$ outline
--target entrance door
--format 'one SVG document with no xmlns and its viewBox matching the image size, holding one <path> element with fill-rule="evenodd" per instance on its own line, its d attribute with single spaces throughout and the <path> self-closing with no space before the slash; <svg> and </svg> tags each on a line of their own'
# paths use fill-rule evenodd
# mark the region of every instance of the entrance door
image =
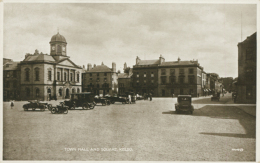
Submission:
<svg viewBox="0 0 260 163">
<path fill-rule="evenodd" d="M 162 93 L 163 98 L 165 95 L 165 90 L 163 88 Z"/>
<path fill-rule="evenodd" d="M 51 100 L 51 91 L 50 87 L 47 91 L 48 95 L 48 100 Z"/>
<path fill-rule="evenodd" d="M 66 94 L 65 98 L 69 98 L 69 89 L 67 87 L 66 92 Z"/>
</svg>

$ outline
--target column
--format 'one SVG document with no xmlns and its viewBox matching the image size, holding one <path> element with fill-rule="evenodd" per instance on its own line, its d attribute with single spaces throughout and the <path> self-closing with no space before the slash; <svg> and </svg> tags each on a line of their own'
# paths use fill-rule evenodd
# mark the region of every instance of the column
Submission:
<svg viewBox="0 0 260 163">
<path fill-rule="evenodd" d="M 64 73 L 63 75 L 64 71 L 62 67 L 61 70 L 61 79 L 60 77 L 61 81 L 64 81 Z"/>
</svg>

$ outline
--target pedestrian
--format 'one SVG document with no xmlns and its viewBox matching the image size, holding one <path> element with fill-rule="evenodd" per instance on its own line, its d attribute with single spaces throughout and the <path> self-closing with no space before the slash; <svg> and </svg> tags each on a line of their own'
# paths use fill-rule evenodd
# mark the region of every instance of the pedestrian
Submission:
<svg viewBox="0 0 260 163">
<path fill-rule="evenodd" d="M 14 105 L 14 101 L 11 101 L 11 109 L 13 109 Z"/>
<path fill-rule="evenodd" d="M 129 100 L 129 104 L 131 104 L 131 95 L 129 94 L 128 96 Z"/>
<path fill-rule="evenodd" d="M 172 94 L 172 99 L 174 96 L 174 94 Z"/>
<path fill-rule="evenodd" d="M 150 93 L 150 101 L 152 101 L 152 93 Z"/>
</svg>

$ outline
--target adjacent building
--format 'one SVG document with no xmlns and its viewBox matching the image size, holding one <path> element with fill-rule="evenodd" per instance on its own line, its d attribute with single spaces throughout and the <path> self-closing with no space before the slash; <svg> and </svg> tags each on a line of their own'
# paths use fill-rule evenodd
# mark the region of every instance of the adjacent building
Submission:
<svg viewBox="0 0 260 163">
<path fill-rule="evenodd" d="M 97 95 L 102 95 L 111 94 L 109 95 L 117 94 L 118 90 L 118 75 L 116 71 L 116 63 L 113 62 L 112 64 L 112 68 L 110 68 L 107 66 L 103 64 L 103 61 L 101 65 L 94 65 L 93 68 L 91 64 L 88 64 L 87 66 L 87 70 L 84 71 L 82 77 L 83 77 L 82 88 L 84 92 L 91 92 Z"/>
<path fill-rule="evenodd" d="M 133 92 L 132 82 L 133 70 L 132 68 L 128 67 L 127 66 L 126 62 L 124 65 L 124 73 L 119 73 L 118 76 L 118 94 L 122 95 L 127 94 L 131 92 Z"/>
<path fill-rule="evenodd" d="M 135 93 L 142 95 L 146 93 L 147 94 L 153 93 L 153 96 L 158 96 L 158 65 L 163 62 L 164 62 L 164 58 L 161 56 L 159 59 L 155 60 L 142 60 L 137 56 L 136 60 L 136 64 L 133 67 L 133 89 Z"/>
<path fill-rule="evenodd" d="M 257 40 L 257 34 L 255 31 L 255 33 L 248 37 L 247 38 L 247 39 L 242 42 L 238 43 L 238 79 L 236 84 L 237 88 L 237 103 L 256 103 L 256 61 L 257 59 L 256 54 L 257 48 L 256 44 Z"/>
<path fill-rule="evenodd" d="M 4 61 L 3 70 L 3 99 L 4 101 L 15 100 L 19 100 L 21 99 L 20 92 L 20 65 L 19 63 L 21 62 L 14 62 L 13 60 L 4 58 L 3 63 Z"/>
</svg>

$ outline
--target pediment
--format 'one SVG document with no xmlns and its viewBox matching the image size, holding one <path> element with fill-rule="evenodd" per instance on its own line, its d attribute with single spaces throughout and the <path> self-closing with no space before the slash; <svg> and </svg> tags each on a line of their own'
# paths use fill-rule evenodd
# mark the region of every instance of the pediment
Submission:
<svg viewBox="0 0 260 163">
<path fill-rule="evenodd" d="M 71 62 L 69 60 L 65 60 L 61 62 L 58 64 L 69 66 L 75 67 L 75 65 Z"/>
</svg>

